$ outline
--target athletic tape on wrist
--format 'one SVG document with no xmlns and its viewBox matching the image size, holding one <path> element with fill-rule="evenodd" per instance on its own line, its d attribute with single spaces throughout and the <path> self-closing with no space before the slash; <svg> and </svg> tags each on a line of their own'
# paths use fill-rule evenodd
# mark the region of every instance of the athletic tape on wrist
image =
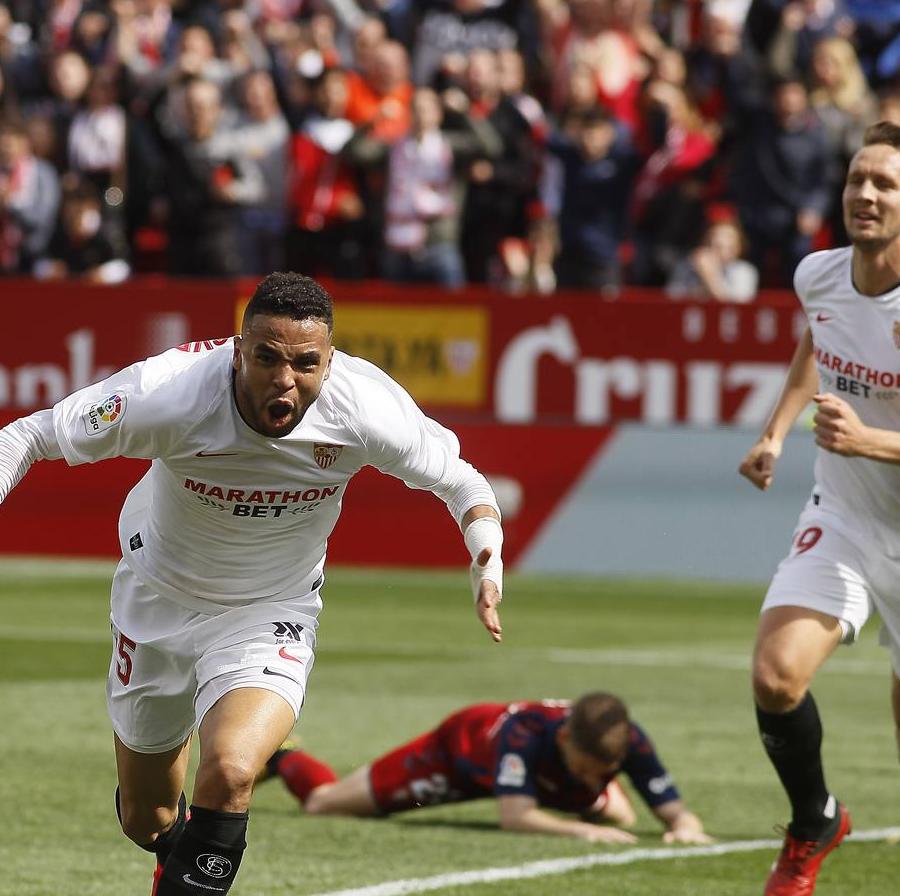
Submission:
<svg viewBox="0 0 900 896">
<path fill-rule="evenodd" d="M 503 563 L 501 553 L 503 541 L 503 534 L 500 522 L 493 517 L 480 517 L 469 524 L 464 531 L 464 541 L 472 559 L 470 567 L 470 575 L 474 598 L 477 602 L 482 581 L 487 580 L 492 581 L 497 587 L 502 598 Z M 487 565 L 483 567 L 477 563 L 477 558 L 484 548 L 490 548 L 492 552 Z"/>
</svg>

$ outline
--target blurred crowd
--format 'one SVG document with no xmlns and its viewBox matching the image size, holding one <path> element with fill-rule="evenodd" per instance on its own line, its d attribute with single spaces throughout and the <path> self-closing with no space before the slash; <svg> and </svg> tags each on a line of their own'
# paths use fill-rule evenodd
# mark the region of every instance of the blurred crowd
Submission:
<svg viewBox="0 0 900 896">
<path fill-rule="evenodd" d="M 113 282 L 146 272 L 208 277 L 261 274 L 287 268 L 317 276 L 435 283 L 449 288 L 484 282 L 515 293 L 581 288 L 614 298 L 626 284 L 663 287 L 671 297 L 748 302 L 761 286 L 789 286 L 796 262 L 811 250 L 842 244 L 840 193 L 845 167 L 870 123 L 884 118 L 900 123 L 900 0 L 292 0 L 0 0 L 0 273 Z"/>
</svg>

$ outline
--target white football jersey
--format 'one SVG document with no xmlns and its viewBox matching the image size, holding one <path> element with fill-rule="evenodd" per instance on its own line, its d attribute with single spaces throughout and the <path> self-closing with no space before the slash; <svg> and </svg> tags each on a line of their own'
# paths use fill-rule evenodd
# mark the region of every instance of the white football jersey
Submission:
<svg viewBox="0 0 900 896">
<path fill-rule="evenodd" d="M 807 315 L 812 335 L 821 391 L 831 392 L 851 405 L 865 425 L 900 432 L 900 286 L 882 295 L 871 297 L 858 292 L 853 285 L 851 267 L 852 247 L 815 253 L 805 258 L 797 268 L 794 279 L 795 288 Z M 900 466 L 859 457 L 844 457 L 819 448 L 815 468 L 817 490 L 826 506 L 830 499 L 862 517 L 895 529 L 900 523 Z"/>
<path fill-rule="evenodd" d="M 119 519 L 119 534 L 123 557 L 146 586 L 188 607 L 205 613 L 252 601 L 298 598 L 308 593 L 322 576 L 327 540 L 337 521 L 348 481 L 367 464 L 441 497 L 458 520 L 472 503 L 496 503 L 485 478 L 460 458 L 456 435 L 425 416 L 403 389 L 373 364 L 335 351 L 330 374 L 318 398 L 292 432 L 282 438 L 265 437 L 248 426 L 237 411 L 232 388 L 233 338 L 176 348 L 136 364 L 65 398 L 53 408 L 54 428 L 65 459 L 72 465 L 121 456 L 152 459 L 151 468 L 129 493 Z"/>
</svg>

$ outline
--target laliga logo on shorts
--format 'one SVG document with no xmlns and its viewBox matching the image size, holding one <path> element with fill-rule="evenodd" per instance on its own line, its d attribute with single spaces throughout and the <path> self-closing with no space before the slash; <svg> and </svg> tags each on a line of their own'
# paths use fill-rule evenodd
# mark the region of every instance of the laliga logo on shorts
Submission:
<svg viewBox="0 0 900 896">
<path fill-rule="evenodd" d="M 197 859 L 196 863 L 198 868 L 206 875 L 213 878 L 221 878 L 231 873 L 232 868 L 232 864 L 227 858 L 213 854 L 201 854 Z"/>
<path fill-rule="evenodd" d="M 86 431 L 89 436 L 98 434 L 110 428 L 118 422 L 124 413 L 126 405 L 126 395 L 114 393 L 102 401 L 88 407 L 84 413 L 83 417 Z"/>
<path fill-rule="evenodd" d="M 342 452 L 342 446 L 314 443 L 314 457 L 315 461 L 320 468 L 325 469 L 332 465 L 338 458 Z"/>
</svg>

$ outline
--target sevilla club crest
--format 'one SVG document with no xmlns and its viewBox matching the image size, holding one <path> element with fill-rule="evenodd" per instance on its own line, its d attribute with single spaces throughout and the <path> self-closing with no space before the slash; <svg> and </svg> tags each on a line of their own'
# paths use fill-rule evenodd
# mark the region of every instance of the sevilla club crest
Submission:
<svg viewBox="0 0 900 896">
<path fill-rule="evenodd" d="M 316 463 L 320 468 L 325 469 L 331 466 L 338 458 L 342 452 L 342 446 L 315 443 L 314 446 L 314 458 Z"/>
</svg>

